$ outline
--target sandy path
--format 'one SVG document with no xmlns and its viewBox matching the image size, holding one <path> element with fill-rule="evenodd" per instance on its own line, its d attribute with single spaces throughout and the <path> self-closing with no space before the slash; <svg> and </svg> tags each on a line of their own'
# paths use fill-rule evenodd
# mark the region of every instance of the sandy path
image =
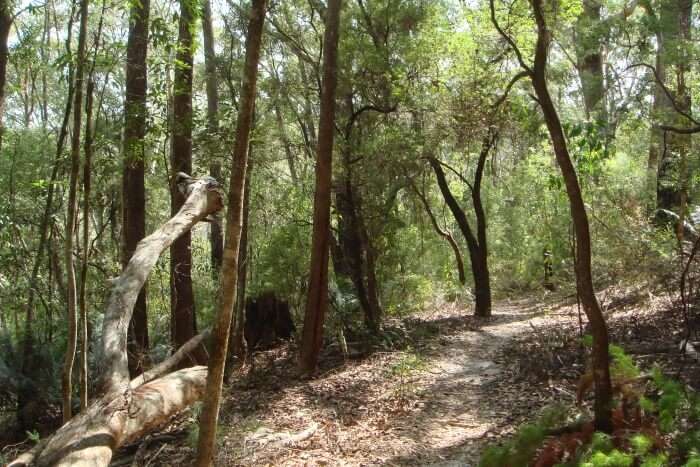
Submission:
<svg viewBox="0 0 700 467">
<path fill-rule="evenodd" d="M 515 336 L 562 321 L 572 322 L 576 318 L 564 312 L 548 312 L 531 301 L 498 302 L 492 319 L 479 322 L 458 308 L 446 306 L 405 324 L 416 347 L 394 352 L 378 352 L 360 361 L 352 361 L 322 370 L 322 375 L 310 382 L 293 379 L 293 353 L 284 351 L 259 355 L 257 372 L 242 378 L 230 388 L 220 427 L 221 445 L 217 465 L 294 466 L 336 465 L 341 466 L 398 465 L 466 466 L 476 465 L 480 451 L 492 435 L 532 414 L 545 402 L 528 398 L 528 387 L 509 382 L 510 376 L 499 359 L 504 345 Z M 319 426 L 310 438 L 286 446 L 274 445 L 268 440 L 279 439 L 281 433 L 299 433 L 315 424 Z M 193 451 L 174 446 L 161 465 L 187 464 Z"/>
</svg>

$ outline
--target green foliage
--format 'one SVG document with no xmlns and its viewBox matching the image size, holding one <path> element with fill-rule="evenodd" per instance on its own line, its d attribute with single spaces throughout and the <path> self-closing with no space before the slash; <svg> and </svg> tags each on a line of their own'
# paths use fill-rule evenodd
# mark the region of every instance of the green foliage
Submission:
<svg viewBox="0 0 700 467">
<path fill-rule="evenodd" d="M 581 467 L 631 467 L 634 462 L 634 458 L 631 454 L 627 454 L 619 451 L 614 449 L 607 453 L 599 451 L 592 453 L 591 456 L 581 461 Z"/>
<path fill-rule="evenodd" d="M 513 438 L 500 445 L 487 447 L 484 451 L 479 462 L 479 467 L 516 467 L 529 465 L 540 446 L 545 439 L 546 431 L 562 423 L 566 418 L 566 410 L 560 406 L 554 406 L 544 411 L 536 422 L 522 426 Z"/>
<path fill-rule="evenodd" d="M 670 379 L 663 375 L 659 367 L 655 367 L 652 372 L 653 381 L 656 386 L 660 396 L 656 404 L 658 409 L 659 417 L 659 426 L 661 430 L 668 433 L 674 429 L 679 412 L 683 406 L 687 404 L 688 400 L 682 385 L 678 382 Z"/>
<path fill-rule="evenodd" d="M 605 467 L 630 467 L 634 465 L 645 467 L 664 467 L 669 465 L 670 459 L 685 459 L 685 466 L 697 465 L 700 455 L 700 429 L 698 425 L 698 396 L 685 388 L 682 384 L 665 376 L 659 368 L 653 368 L 652 375 L 655 402 L 640 393 L 637 401 L 642 409 L 645 419 L 638 431 L 626 425 L 623 430 L 616 430 L 613 436 L 600 432 L 594 432 L 591 441 L 577 450 L 575 459 L 560 466 Z M 555 418 L 542 417 L 538 423 L 524 426 L 513 439 L 499 446 L 490 446 L 483 453 L 480 466 L 506 466 L 527 465 L 533 462 L 535 453 L 541 448 L 544 437 L 536 434 L 542 433 L 543 427 L 561 426 L 565 409 L 560 407 L 552 409 Z M 610 353 L 613 358 L 612 371 L 613 379 L 622 380 L 639 376 L 639 369 L 622 348 L 610 345 Z M 669 447 L 661 447 L 658 440 L 662 433 L 673 434 L 673 444 Z M 591 346 L 591 336 L 583 336 L 584 345 Z M 686 426 L 685 433 L 680 430 L 680 426 Z"/>
</svg>

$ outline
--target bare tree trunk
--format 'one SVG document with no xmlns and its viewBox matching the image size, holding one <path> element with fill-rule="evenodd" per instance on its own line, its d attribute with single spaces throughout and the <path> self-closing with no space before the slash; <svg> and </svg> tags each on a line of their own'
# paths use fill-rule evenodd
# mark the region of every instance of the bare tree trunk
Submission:
<svg viewBox="0 0 700 467">
<path fill-rule="evenodd" d="M 89 200 L 91 189 L 91 164 L 93 153 L 93 128 L 92 119 L 93 115 L 94 83 L 91 76 L 88 81 L 86 93 L 86 121 L 84 147 L 85 158 L 83 168 L 83 220 L 82 243 L 82 257 L 79 294 L 80 316 L 80 341 L 81 345 L 80 360 L 80 380 L 79 391 L 81 412 L 87 408 L 88 396 L 88 348 L 89 344 L 88 333 L 87 296 L 87 281 L 88 265 L 90 253 L 89 233 L 90 216 L 89 218 L 90 206 Z"/>
<path fill-rule="evenodd" d="M 486 160 L 495 142 L 496 133 L 490 130 L 484 138 L 474 177 L 474 181 L 471 187 L 472 201 L 476 219 L 476 236 L 472 230 L 466 215 L 455 198 L 450 189 L 440 161 L 433 157 L 427 158 L 436 176 L 439 187 L 445 201 L 453 215 L 465 239 L 469 251 L 474 284 L 475 304 L 475 315 L 481 317 L 487 317 L 491 315 L 492 299 L 491 301 L 490 275 L 488 265 L 488 250 L 486 230 L 487 226 L 486 218 L 481 197 L 481 186 Z"/>
<path fill-rule="evenodd" d="M 88 355 L 89 347 L 87 301 L 87 284 L 88 266 L 90 254 L 90 243 L 89 239 L 90 225 L 90 207 L 92 163 L 94 147 L 94 124 L 93 120 L 94 90 L 95 86 L 94 75 L 100 43 L 105 9 L 105 3 L 103 2 L 99 23 L 94 46 L 94 53 L 88 77 L 86 92 L 86 118 L 84 144 L 84 152 L 85 156 L 83 168 L 83 221 L 82 244 L 82 257 L 79 294 L 80 318 L 80 342 L 81 346 L 80 359 L 80 380 L 79 391 L 81 412 L 88 408 Z"/>
<path fill-rule="evenodd" d="M 689 194 L 688 185 L 688 167 L 687 160 L 692 144 L 691 135 L 674 135 L 675 145 L 678 151 L 677 161 L 678 181 L 678 208 L 679 218 L 677 235 L 679 242 L 679 248 L 681 259 L 683 265 L 684 228 Z M 686 81 L 687 73 L 690 69 L 689 58 L 684 48 L 678 48 L 682 50 L 676 69 L 676 84 L 678 105 L 686 113 L 691 113 L 691 94 Z M 679 40 L 683 45 L 690 44 L 691 36 L 692 0 L 679 0 Z"/>
<path fill-rule="evenodd" d="M 282 114 L 280 98 L 279 97 L 280 91 L 277 89 L 277 95 L 273 104 L 274 108 L 275 117 L 280 139 L 284 147 L 285 154 L 292 182 L 295 186 L 298 185 L 299 179 L 297 173 L 294 155 L 292 151 L 291 143 L 288 136 L 284 120 Z M 281 87 L 281 83 L 277 82 L 276 85 Z"/>
<path fill-rule="evenodd" d="M 547 57 L 551 34 L 547 26 L 543 10 L 543 0 L 530 0 L 537 24 L 537 38 L 534 65 L 529 74 L 548 129 L 557 161 L 563 176 L 570 204 L 576 238 L 576 273 L 581 301 L 590 323 L 593 337 L 592 362 L 595 387 L 595 398 L 594 407 L 596 428 L 609 433 L 612 429 L 611 411 L 612 407 L 612 389 L 609 366 L 608 335 L 607 326 L 594 291 L 591 269 L 591 253 L 589 224 L 585 207 L 575 169 L 572 163 L 557 111 L 552 101 L 547 87 L 546 74 Z"/>
<path fill-rule="evenodd" d="M 207 99 L 207 131 L 208 155 L 210 167 L 210 176 L 218 180 L 221 176 L 221 165 L 219 161 L 218 151 L 220 140 L 218 120 L 219 104 L 214 36 L 212 22 L 212 14 L 210 0 L 203 0 L 203 15 L 202 22 L 206 79 L 205 83 Z M 216 281 L 222 264 L 224 239 L 221 224 L 213 221 L 210 225 L 210 244 L 212 269 Z"/>
<path fill-rule="evenodd" d="M 216 190 L 218 186 L 212 179 L 197 180 L 180 173 L 175 178 L 176 185 L 187 199 L 176 215 L 158 230 L 141 241 L 127 266 L 114 286 L 103 323 L 102 362 L 105 368 L 101 383 L 105 393 L 117 393 L 122 390 L 129 377 L 126 348 L 127 330 L 124 321 L 129 322 L 140 290 L 162 251 L 170 246 L 180 237 L 197 223 L 208 215 L 217 212 L 221 207 L 220 193 Z"/>
<path fill-rule="evenodd" d="M 7 67 L 9 56 L 8 42 L 9 34 L 13 20 L 12 13 L 10 9 L 10 0 L 0 0 L 0 149 L 2 149 L 2 145 L 4 133 L 4 129 L 3 120 L 5 104 L 5 95 Z"/>
<path fill-rule="evenodd" d="M 54 260 L 55 251 L 51 246 L 49 239 L 53 224 L 52 217 L 54 198 L 56 191 L 55 185 L 61 164 L 61 158 L 67 136 L 73 102 L 74 84 L 72 77 L 72 72 L 69 72 L 68 87 L 63 118 L 59 132 L 54 161 L 54 165 L 50 175 L 46 200 L 42 219 L 39 229 L 39 241 L 30 278 L 27 299 L 22 364 L 22 374 L 29 379 L 37 368 L 34 346 L 34 301 L 37 293 L 39 275 L 43 252 L 47 249 L 49 269 L 56 268 L 56 281 L 60 281 L 60 267 Z M 18 393 L 17 412 L 19 424 L 21 428 L 29 429 L 36 414 L 32 414 L 27 408 L 37 396 L 36 388 L 30 386 Z M 60 285 L 61 293 L 64 288 Z M 69 31 L 73 25 L 69 24 Z"/>
<path fill-rule="evenodd" d="M 122 204 L 122 266 L 126 267 L 140 240 L 145 237 L 146 227 L 145 182 L 145 138 L 147 111 L 147 55 L 149 27 L 150 0 L 142 0 L 130 3 L 130 27 L 127 45 L 125 113 L 123 141 Z M 147 364 L 146 357 L 149 345 L 147 309 L 147 290 L 145 286 L 140 292 L 135 305 L 129 329 L 129 365 L 130 373 L 133 377 L 142 372 Z"/>
<path fill-rule="evenodd" d="M 248 262 L 249 215 L 250 205 L 250 183 L 253 163 L 251 158 L 252 150 L 252 145 L 249 145 L 249 161 L 246 173 L 243 212 L 243 223 L 239 250 L 238 269 L 238 279 L 236 301 L 233 320 L 231 328 L 231 342 L 229 352 L 229 362 L 233 358 L 244 359 L 247 352 L 247 344 L 245 338 L 245 309 Z"/>
<path fill-rule="evenodd" d="M 80 141 L 82 117 L 83 88 L 88 14 L 88 0 L 80 0 L 80 28 L 78 43 L 73 112 L 73 130 L 71 142 L 71 164 L 65 235 L 64 256 L 67 274 L 68 303 L 67 312 L 68 330 L 67 347 L 64 360 L 62 379 L 62 404 L 63 422 L 65 423 L 72 418 L 72 375 L 77 345 L 77 295 L 74 260 L 73 255 L 77 213 L 77 190 L 80 162 Z"/>
<path fill-rule="evenodd" d="M 192 173 L 192 90 L 193 68 L 193 43 L 192 32 L 195 19 L 195 4 L 190 0 L 180 0 L 179 32 L 173 86 L 173 110 L 171 160 L 171 171 L 173 177 L 171 184 L 171 210 L 173 214 L 179 210 L 185 198 L 174 182 L 174 174 L 181 172 Z M 177 349 L 196 334 L 195 309 L 194 296 L 191 273 L 192 269 L 191 234 L 187 232 L 172 244 L 170 254 L 171 308 L 171 340 L 173 349 Z M 194 355 L 197 362 L 202 363 L 206 361 L 206 357 L 201 350 Z"/>
<path fill-rule="evenodd" d="M 204 405 L 200 420 L 197 459 L 197 465 L 201 467 L 211 466 L 215 457 L 216 432 L 231 325 L 237 291 L 239 251 L 242 230 L 245 183 L 248 161 L 249 140 L 253 117 L 258 71 L 263 29 L 267 4 L 266 0 L 253 0 L 251 6 L 246 43 L 245 61 L 236 129 L 236 138 L 233 150 L 233 165 L 229 186 L 228 206 L 224 253 L 220 281 L 220 287 L 217 317 L 212 332 L 212 351 L 210 356 Z"/>
<path fill-rule="evenodd" d="M 333 146 L 335 127 L 335 94 L 337 82 L 337 48 L 339 36 L 339 21 L 342 0 L 329 0 L 326 10 L 323 55 L 323 74 L 320 118 L 319 123 L 313 223 L 312 246 L 308 292 L 300 352 L 299 365 L 300 372 L 304 375 L 311 375 L 316 369 L 319 354 L 323 340 L 323 325 L 329 302 L 328 291 L 328 267 L 330 240 L 330 218 Z"/>
<path fill-rule="evenodd" d="M 660 124 L 681 127 L 685 126 L 685 118 L 676 111 L 689 112 L 691 100 L 685 81 L 685 75 L 688 68 L 688 60 L 684 51 L 691 39 L 690 19 L 692 15 L 692 0 L 665 0 L 659 3 L 656 11 L 647 5 L 647 13 L 653 17 L 656 29 L 657 51 L 654 76 L 656 82 L 652 114 Z M 690 143 L 689 134 L 666 133 L 654 126 L 651 130 L 650 139 L 648 169 L 648 179 L 650 198 L 656 189 L 656 208 L 671 210 L 680 214 L 681 205 L 685 204 L 683 182 L 684 175 L 681 173 L 683 153 L 687 153 Z M 671 78 L 675 76 L 675 90 L 671 83 Z"/>
</svg>

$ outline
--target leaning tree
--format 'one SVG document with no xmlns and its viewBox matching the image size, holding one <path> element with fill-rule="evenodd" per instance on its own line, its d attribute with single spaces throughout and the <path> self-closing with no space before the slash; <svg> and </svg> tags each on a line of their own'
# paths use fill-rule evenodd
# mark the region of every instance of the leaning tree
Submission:
<svg viewBox="0 0 700 467">
<path fill-rule="evenodd" d="M 170 357 L 134 379 L 130 380 L 127 352 L 128 328 L 138 296 L 160 255 L 178 238 L 192 229 L 194 225 L 220 210 L 223 206 L 222 193 L 217 182 L 209 177 L 194 179 L 180 172 L 176 178 L 177 187 L 186 199 L 179 211 L 161 227 L 141 241 L 120 276 L 114 280 L 103 323 L 98 366 L 102 371 L 100 382 L 101 395 L 91 402 L 88 408 L 66 423 L 55 433 L 8 465 L 14 467 L 31 465 L 44 466 L 108 466 L 115 449 L 142 436 L 166 422 L 174 415 L 201 399 L 205 389 L 207 369 L 204 365 L 174 371 L 187 356 L 202 343 L 208 333 L 202 333 L 192 338 Z"/>
</svg>

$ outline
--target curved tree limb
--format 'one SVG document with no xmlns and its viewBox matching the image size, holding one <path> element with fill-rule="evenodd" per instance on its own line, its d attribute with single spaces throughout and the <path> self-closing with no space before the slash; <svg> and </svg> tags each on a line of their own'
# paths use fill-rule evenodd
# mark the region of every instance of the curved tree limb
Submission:
<svg viewBox="0 0 700 467">
<path fill-rule="evenodd" d="M 162 252 L 170 246 L 179 236 L 188 231 L 197 223 L 223 207 L 222 194 L 216 181 L 209 177 L 194 179 L 185 174 L 179 173 L 176 180 L 179 190 L 187 195 L 187 199 L 178 213 L 152 234 L 140 241 L 129 262 L 121 274 L 114 282 L 103 323 L 102 360 L 104 368 L 101 382 L 105 393 L 119 393 L 129 386 L 129 377 L 127 353 L 127 339 L 128 327 L 137 297 L 147 278 Z"/>
<path fill-rule="evenodd" d="M 152 234 L 141 241 L 121 276 L 115 280 L 104 320 L 102 351 L 103 375 L 106 392 L 85 410 L 65 424 L 53 435 L 8 465 L 15 467 L 31 465 L 46 466 L 108 466 L 114 449 L 144 435 L 202 397 L 206 385 L 207 367 L 199 366 L 181 370 L 162 376 L 175 366 L 208 335 L 206 331 L 190 340 L 172 356 L 130 383 L 127 362 L 127 331 L 136 297 L 161 253 L 177 238 L 207 216 L 222 208 L 222 194 L 217 182 L 209 177 L 194 179 L 180 172 L 176 178 L 178 189 L 188 197 L 179 212 Z"/>
</svg>

